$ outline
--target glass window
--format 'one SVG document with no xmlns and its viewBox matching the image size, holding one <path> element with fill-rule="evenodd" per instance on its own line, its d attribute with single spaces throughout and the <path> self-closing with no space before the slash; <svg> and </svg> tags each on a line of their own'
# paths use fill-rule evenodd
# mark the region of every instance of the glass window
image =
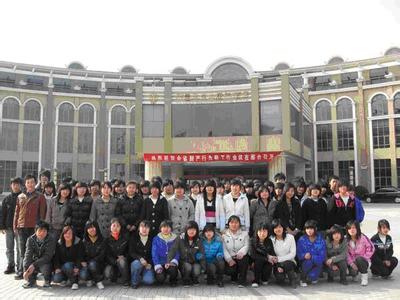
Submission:
<svg viewBox="0 0 400 300">
<path fill-rule="evenodd" d="M 307 120 L 307 119 L 303 117 L 303 121 L 304 137 L 304 145 L 309 147 L 312 148 L 312 140 L 313 130 L 312 123 Z"/>
<path fill-rule="evenodd" d="M 77 180 L 85 182 L 90 182 L 92 179 L 92 164 L 90 163 L 78 163 L 77 168 Z"/>
<path fill-rule="evenodd" d="M 384 187 L 388 187 L 392 185 L 391 176 L 391 160 L 389 159 L 376 159 L 374 160 L 375 184 L 375 189 L 383 188 Z"/>
<path fill-rule="evenodd" d="M 111 124 L 114 125 L 126 125 L 126 111 L 124 107 L 120 106 L 116 106 L 112 109 L 111 116 Z"/>
<path fill-rule="evenodd" d="M 395 121 L 395 126 L 396 142 L 396 147 L 400 147 L 400 118 L 396 118 Z M 399 183 L 400 185 L 400 182 Z"/>
<path fill-rule="evenodd" d="M 164 105 L 160 104 L 144 104 L 143 107 L 143 137 L 164 137 Z M 173 122 L 174 124 L 174 117 Z"/>
<path fill-rule="evenodd" d="M 337 104 L 336 108 L 337 112 L 337 118 L 338 120 L 343 119 L 352 119 L 353 117 L 353 109 L 352 104 L 350 99 L 341 99 Z"/>
<path fill-rule="evenodd" d="M 2 122 L 2 127 L 0 139 L 0 148 L 1 150 L 12 151 L 17 151 L 18 145 L 18 123 L 16 123 Z"/>
<path fill-rule="evenodd" d="M 130 175 L 130 179 L 132 179 L 138 181 L 142 180 L 144 177 L 144 163 L 141 161 L 137 161 L 132 164 L 131 163 Z"/>
<path fill-rule="evenodd" d="M 334 172 L 333 161 L 328 161 L 324 162 L 318 162 L 318 178 L 323 180 L 328 181 L 328 180 L 330 176 L 334 175 Z"/>
<path fill-rule="evenodd" d="M 78 127 L 78 153 L 93 153 L 93 128 L 89 127 Z"/>
<path fill-rule="evenodd" d="M 397 93 L 394 97 L 394 113 L 396 114 L 400 114 L 400 93 Z"/>
<path fill-rule="evenodd" d="M 94 122 L 94 110 L 92 106 L 87 104 L 83 105 L 79 108 L 79 123 L 88 124 L 93 124 Z"/>
<path fill-rule="evenodd" d="M 57 152 L 60 153 L 72 153 L 73 147 L 73 132 L 74 128 L 71 126 L 58 126 L 58 139 Z"/>
<path fill-rule="evenodd" d="M 59 117 L 58 121 L 60 122 L 64 122 L 73 123 L 74 121 L 74 108 L 72 104 L 68 103 L 63 103 L 59 108 Z"/>
<path fill-rule="evenodd" d="M 22 177 L 23 179 L 26 175 L 31 174 L 38 178 L 38 162 L 28 161 L 23 161 L 22 164 Z"/>
<path fill-rule="evenodd" d="M 332 125 L 330 124 L 325 124 L 321 125 L 317 125 L 316 127 L 317 131 L 317 151 L 321 152 L 328 151 L 332 151 Z"/>
<path fill-rule="evenodd" d="M 339 152 L 340 151 L 348 150 L 352 150 L 354 149 L 353 138 L 353 123 L 351 122 L 345 123 L 338 123 L 337 126 L 338 147 Z"/>
<path fill-rule="evenodd" d="M 19 119 L 19 102 L 16 100 L 12 98 L 8 98 L 4 100 L 3 105 L 3 110 L 2 115 L 4 119 Z"/>
<path fill-rule="evenodd" d="M 281 100 L 274 100 L 272 101 L 266 101 L 260 102 L 260 134 L 265 135 L 282 134 L 282 123 Z"/>
<path fill-rule="evenodd" d="M 72 177 L 72 163 L 62 162 L 58 162 L 57 165 L 58 173 L 57 175 L 60 180 L 62 180 L 67 177 Z"/>
<path fill-rule="evenodd" d="M 126 133 L 126 129 L 122 128 L 111 128 L 111 141 L 110 139 L 111 147 L 111 154 L 125 154 L 125 149 Z"/>
<path fill-rule="evenodd" d="M 39 150 L 39 143 L 40 129 L 40 125 L 36 124 L 24 124 L 23 127 L 23 132 L 24 130 L 23 137 L 23 151 L 32 152 L 38 152 Z"/>
<path fill-rule="evenodd" d="M 340 161 L 338 162 L 339 166 L 339 176 L 342 180 L 351 184 L 354 184 L 355 172 L 354 168 L 355 164 L 354 165 L 354 160 L 350 160 L 348 161 Z M 353 172 L 352 176 L 353 180 L 351 182 L 350 179 L 350 171 L 351 167 Z"/>
<path fill-rule="evenodd" d="M 377 94 L 379 95 L 374 96 L 371 101 L 371 114 L 372 116 L 376 116 L 387 115 L 388 113 L 388 102 L 386 98 L 383 94 Z"/>
<path fill-rule="evenodd" d="M 383 120 L 373 120 L 372 122 L 373 142 L 374 148 L 386 148 L 390 147 L 389 132 L 389 122 L 388 118 Z"/>
<path fill-rule="evenodd" d="M 300 140 L 300 113 L 295 107 L 291 106 L 290 107 L 291 133 L 292 138 L 297 139 L 295 140 Z"/>
<path fill-rule="evenodd" d="M 125 177 L 125 164 L 121 163 L 116 163 L 118 164 L 111 164 L 110 177 L 110 178 L 115 179 L 113 178 L 124 179 Z"/>
<path fill-rule="evenodd" d="M 16 177 L 17 166 L 17 162 L 15 161 L 7 161 L 1 160 L 0 163 L 0 193 L 6 192 L 10 192 L 10 180 L 12 177 Z"/>
<path fill-rule="evenodd" d="M 331 120 L 331 106 L 330 102 L 329 102 L 325 100 L 318 102 L 318 104 L 316 106 L 316 120 L 319 121 L 326 121 Z"/>
<path fill-rule="evenodd" d="M 33 100 L 29 100 L 29 101 L 25 103 L 24 108 L 24 118 L 25 120 L 40 121 L 41 117 L 41 109 L 40 105 L 37 101 Z"/>
</svg>

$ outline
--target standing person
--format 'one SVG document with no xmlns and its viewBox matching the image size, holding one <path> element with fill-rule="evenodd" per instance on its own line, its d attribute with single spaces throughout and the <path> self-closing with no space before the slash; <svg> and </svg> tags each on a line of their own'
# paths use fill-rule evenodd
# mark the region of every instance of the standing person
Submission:
<svg viewBox="0 0 400 300">
<path fill-rule="evenodd" d="M 229 179 L 224 179 L 222 182 L 224 186 L 224 194 L 229 194 L 231 191 L 231 181 L 230 183 Z"/>
<path fill-rule="evenodd" d="M 307 186 L 302 177 L 296 184 L 296 190 L 295 195 L 299 201 L 301 201 L 306 192 Z"/>
<path fill-rule="evenodd" d="M 36 223 L 40 220 L 45 220 L 46 214 L 46 201 L 43 195 L 35 190 L 36 182 L 36 177 L 32 175 L 25 175 L 25 185 L 26 193 L 19 194 L 15 210 L 13 224 L 14 232 L 16 232 L 18 236 L 18 240 L 20 256 L 20 264 L 15 279 L 19 280 L 23 278 L 22 269 L 22 265 L 25 254 L 27 238 L 34 234 Z"/>
<path fill-rule="evenodd" d="M 175 182 L 174 188 L 175 192 L 174 197 L 169 200 L 168 201 L 169 215 L 172 222 L 173 228 L 173 232 L 178 235 L 184 232 L 186 224 L 190 221 L 194 221 L 195 217 L 195 213 L 193 204 L 189 197 L 185 195 L 186 186 L 184 182 L 179 180 Z"/>
<path fill-rule="evenodd" d="M 233 215 L 239 217 L 241 226 L 242 226 L 242 230 L 246 230 L 248 232 L 250 228 L 250 213 L 248 200 L 245 194 L 241 194 L 242 182 L 238 179 L 233 179 L 230 186 L 231 192 L 227 194 L 223 197 L 223 210 L 225 217 L 225 223 L 227 226 L 229 218 Z"/>
<path fill-rule="evenodd" d="M 284 173 L 280 172 L 280 173 L 275 174 L 274 178 L 274 182 L 275 184 L 277 183 L 281 183 L 285 184 L 286 182 L 286 175 Z"/>
<path fill-rule="evenodd" d="M 225 194 L 225 190 L 224 186 L 222 182 L 218 182 L 216 186 L 217 191 L 217 195 L 221 196 L 222 198 Z"/>
<path fill-rule="evenodd" d="M 138 193 L 138 185 L 136 181 L 129 181 L 126 185 L 126 193 L 120 198 L 117 201 L 115 209 L 115 217 L 119 218 L 123 229 L 132 234 L 137 230 L 140 221 L 140 217 L 143 203 L 143 199 L 141 197 Z"/>
<path fill-rule="evenodd" d="M 49 206 L 51 201 L 56 195 L 56 190 L 54 182 L 47 182 L 44 187 L 44 191 L 43 194 L 46 200 L 47 206 L 48 208 Z"/>
<path fill-rule="evenodd" d="M 185 228 L 185 232 L 175 239 L 175 241 L 172 247 L 168 253 L 168 262 L 170 263 L 175 258 L 178 253 L 179 257 L 179 268 L 182 275 L 184 286 L 188 287 L 193 284 L 195 285 L 199 285 L 199 281 L 198 279 L 201 273 L 201 269 L 205 270 L 206 267 L 205 262 L 205 258 L 204 249 L 201 240 L 199 236 L 199 229 L 197 223 L 194 221 L 189 221 Z"/>
<path fill-rule="evenodd" d="M 115 214 L 115 210 L 117 199 L 111 195 L 112 187 L 110 182 L 107 181 L 102 183 L 101 187 L 101 191 L 102 195 L 100 199 L 94 202 L 91 208 L 90 215 L 90 221 L 97 221 L 102 235 L 106 238 L 110 236 L 110 230 L 111 220 Z"/>
<path fill-rule="evenodd" d="M 389 234 L 390 228 L 390 224 L 386 219 L 378 220 L 378 231 L 371 239 L 371 241 L 374 245 L 375 251 L 371 259 L 371 270 L 373 275 L 380 276 L 385 279 L 389 277 L 398 264 L 398 259 L 393 256 L 393 245 L 392 238 Z"/>
<path fill-rule="evenodd" d="M 97 222 L 88 221 L 85 226 L 83 242 L 84 251 L 83 266 L 80 273 L 81 278 L 86 281 L 88 287 L 91 287 L 94 281 L 98 289 L 102 290 L 104 287 L 102 280 L 103 277 L 104 263 L 106 251 L 106 247 L 105 242 L 102 236 Z"/>
<path fill-rule="evenodd" d="M 249 242 L 249 237 L 247 231 L 241 230 L 241 222 L 239 216 L 231 215 L 228 220 L 228 229 L 223 233 L 222 238 L 223 242 L 224 256 L 226 263 L 225 270 L 227 274 L 231 276 L 231 281 L 238 281 L 238 287 L 241 288 L 245 287 L 246 283 L 247 274 L 249 263 L 249 257 L 248 255 L 250 243 Z"/>
<path fill-rule="evenodd" d="M 330 226 L 336 224 L 345 227 L 348 222 L 356 219 L 356 209 L 355 198 L 349 194 L 348 189 L 348 184 L 344 182 L 339 182 L 338 186 L 339 192 L 333 195 L 330 199 L 328 205 L 328 222 Z"/>
<path fill-rule="evenodd" d="M 268 187 L 264 186 L 260 186 L 257 192 L 259 198 L 252 200 L 250 207 L 250 218 L 251 226 L 250 233 L 252 236 L 256 229 L 262 224 L 271 224 L 273 217 L 275 207 L 272 205 L 272 201 L 270 197 L 270 193 Z"/>
<path fill-rule="evenodd" d="M 124 181 L 121 179 L 116 179 L 112 185 L 112 196 L 117 199 L 118 199 L 124 196 L 125 192 L 125 181 Z"/>
<path fill-rule="evenodd" d="M 140 222 L 138 230 L 131 238 L 129 244 L 129 255 L 131 262 L 130 268 L 131 270 L 131 285 L 133 289 L 137 289 L 140 283 L 144 283 L 146 285 L 152 285 L 155 279 L 154 274 L 152 258 L 151 254 L 152 248 L 152 240 L 150 236 L 149 237 L 151 223 L 145 220 Z"/>
<path fill-rule="evenodd" d="M 39 175 L 39 183 L 35 186 L 35 190 L 38 192 L 43 194 L 45 189 L 45 185 L 50 181 L 51 175 L 50 171 L 48 170 L 43 170 Z"/>
<path fill-rule="evenodd" d="M 169 282 L 172 287 L 177 286 L 178 268 L 178 263 L 179 257 L 178 252 L 174 258 L 168 261 L 168 254 L 173 245 L 175 240 L 177 237 L 172 231 L 172 225 L 170 221 L 162 221 L 160 225 L 160 232 L 154 238 L 152 242 L 152 260 L 154 264 L 155 275 L 157 282 L 161 284 L 165 282 L 167 276 L 169 276 Z"/>
<path fill-rule="evenodd" d="M 199 196 L 201 196 L 201 186 L 199 182 L 197 181 L 193 181 L 190 185 L 190 193 L 189 197 L 192 202 L 194 207 L 196 207 L 196 204 L 198 200 Z"/>
<path fill-rule="evenodd" d="M 285 184 L 281 182 L 278 182 L 274 184 L 274 190 L 273 194 L 274 196 L 273 200 L 278 201 L 280 201 L 282 198 L 284 194 L 283 189 L 284 191 Z"/>
<path fill-rule="evenodd" d="M 321 187 L 316 184 L 312 184 L 309 188 L 311 196 L 305 199 L 301 207 L 302 219 L 303 224 L 309 220 L 313 220 L 316 221 L 318 231 L 325 231 L 327 228 L 327 205 L 325 201 L 320 197 L 321 193 Z"/>
<path fill-rule="evenodd" d="M 141 198 L 146 199 L 150 194 L 150 181 L 146 180 L 142 180 L 140 183 L 140 187 L 139 194 L 143 197 Z"/>
<path fill-rule="evenodd" d="M 203 230 L 203 236 L 202 241 L 205 254 L 206 264 L 207 281 L 207 285 L 213 285 L 216 277 L 219 288 L 224 286 L 223 281 L 224 270 L 225 264 L 224 259 L 223 244 L 219 236 L 216 235 L 214 226 L 208 223 Z"/>
<path fill-rule="evenodd" d="M 7 266 L 3 274 L 11 274 L 15 272 L 15 267 L 17 267 L 17 271 L 22 272 L 20 260 L 22 259 L 19 252 L 18 241 L 17 236 L 13 229 L 13 224 L 16 204 L 18 197 L 21 193 L 22 180 L 17 177 L 11 179 L 10 184 L 10 188 L 11 192 L 2 202 L 2 211 L 1 218 L 0 231 L 5 234 L 6 245 Z M 17 265 L 15 265 L 15 253 L 14 249 L 16 249 L 16 257 Z"/>
<path fill-rule="evenodd" d="M 254 274 L 255 278 L 251 286 L 257 288 L 260 284 L 267 285 L 271 274 L 274 263 L 273 257 L 276 257 L 271 239 L 269 238 L 270 232 L 269 225 L 265 223 L 258 225 L 255 230 L 255 234 L 251 240 L 251 244 L 250 255 L 254 264 Z"/>
<path fill-rule="evenodd" d="M 297 257 L 301 265 L 301 278 L 300 285 L 305 288 L 310 280 L 312 284 L 316 284 L 320 275 L 322 271 L 324 262 L 326 257 L 326 245 L 323 237 L 321 233 L 318 233 L 316 221 L 312 220 L 308 220 L 304 225 L 305 235 L 300 237 L 297 243 Z"/>
<path fill-rule="evenodd" d="M 356 277 L 359 272 L 361 273 L 361 286 L 368 286 L 368 267 L 370 263 L 370 260 L 374 252 L 374 246 L 367 236 L 364 235 L 361 231 L 359 223 L 356 221 L 349 221 L 346 225 L 347 238 L 348 244 L 348 248 L 347 261 L 349 268 L 349 272 L 351 276 Z"/>
<path fill-rule="evenodd" d="M 23 262 L 24 268 L 24 272 L 23 276 L 26 281 L 23 285 L 24 288 L 30 288 L 34 286 L 36 282 L 37 275 L 39 272 L 43 274 L 45 281 L 42 287 L 50 287 L 51 274 L 52 268 L 52 260 L 55 250 L 55 241 L 48 235 L 49 229 L 49 225 L 43 221 L 39 221 L 35 227 L 35 233 L 27 239 L 25 256 Z"/>
<path fill-rule="evenodd" d="M 333 225 L 329 230 L 326 238 L 327 258 L 325 262 L 326 267 L 328 271 L 328 282 L 333 282 L 335 273 L 339 272 L 340 276 L 340 283 L 344 285 L 348 284 L 346 279 L 347 269 L 347 241 L 344 237 L 343 229 L 337 225 Z"/>
<path fill-rule="evenodd" d="M 295 196 L 295 188 L 293 184 L 289 183 L 284 185 L 283 193 L 283 197 L 276 205 L 274 213 L 274 219 L 280 219 L 284 227 L 286 232 L 294 236 L 297 240 L 301 234 L 302 224 L 302 220 L 301 209 L 300 204 L 298 200 Z"/>
<path fill-rule="evenodd" d="M 168 201 L 174 198 L 174 184 L 172 180 L 170 179 L 165 179 L 165 180 L 162 184 L 162 196 Z"/>
<path fill-rule="evenodd" d="M 198 198 L 197 204 L 195 208 L 195 220 L 199 225 L 199 229 L 202 230 L 207 225 L 213 225 L 216 229 L 221 230 L 225 229 L 225 221 L 224 212 L 222 208 L 222 197 L 217 194 L 216 188 L 216 184 L 214 180 L 207 180 L 204 187 L 203 192 Z"/>
<path fill-rule="evenodd" d="M 65 216 L 68 206 L 68 202 L 71 196 L 71 187 L 67 184 L 61 183 L 58 189 L 57 197 L 52 198 L 48 206 L 46 216 L 46 221 L 49 225 L 50 229 L 49 233 L 52 238 L 57 241 L 60 236 L 65 223 Z"/>
<path fill-rule="evenodd" d="M 144 200 L 142 208 L 141 216 L 140 220 L 147 220 L 151 223 L 150 234 L 151 239 L 158 234 L 161 222 L 165 220 L 169 220 L 169 212 L 168 203 L 166 199 L 161 195 L 161 187 L 160 182 L 156 181 L 150 184 L 150 196 Z"/>
<path fill-rule="evenodd" d="M 333 195 L 338 193 L 339 191 L 339 187 L 340 179 L 338 176 L 334 175 L 332 175 L 329 179 L 328 184 L 329 186 L 325 193 L 328 198 L 331 198 Z"/>
<path fill-rule="evenodd" d="M 252 200 L 257 198 L 255 192 L 254 185 L 253 181 L 249 180 L 251 181 L 246 182 L 244 186 L 245 188 L 246 197 L 247 197 L 249 201 L 249 206 Z"/>
<path fill-rule="evenodd" d="M 78 182 L 75 186 L 75 191 L 73 196 L 68 202 L 67 208 L 65 214 L 65 225 L 71 225 L 74 229 L 75 235 L 82 239 L 84 234 L 84 228 L 86 223 L 89 219 L 93 201 L 89 195 L 88 197 L 87 185 L 82 182 Z"/>
<path fill-rule="evenodd" d="M 296 256 L 296 243 L 293 235 L 287 233 L 283 223 L 279 219 L 275 219 L 272 223 L 272 234 L 271 238 L 276 256 L 270 258 L 274 265 L 273 272 L 278 284 L 283 284 L 286 276 L 289 278 L 290 285 L 294 288 L 297 288 L 297 277 L 295 272 L 296 266 L 295 258 Z"/>
<path fill-rule="evenodd" d="M 99 180 L 93 179 L 90 183 L 89 185 L 90 195 L 93 201 L 94 201 L 98 200 L 101 196 L 100 192 L 101 186 L 101 182 Z"/>
<path fill-rule="evenodd" d="M 68 284 L 72 284 L 71 290 L 75 290 L 79 289 L 78 283 L 80 270 L 83 266 L 82 264 L 84 257 L 84 249 L 82 241 L 79 237 L 75 236 L 74 232 L 71 226 L 65 226 L 62 231 L 60 239 L 56 245 L 55 255 L 53 260 L 55 269 L 54 276 L 54 282 L 59 283 L 63 286 Z"/>
<path fill-rule="evenodd" d="M 128 255 L 129 243 L 128 236 L 121 231 L 121 224 L 117 218 L 113 218 L 110 223 L 110 227 L 108 236 L 105 240 L 106 254 L 106 260 L 105 258 L 107 264 L 104 272 L 105 278 L 113 282 L 117 281 L 118 277 L 120 277 L 120 280 L 124 286 L 129 286 L 129 268 Z"/>
</svg>

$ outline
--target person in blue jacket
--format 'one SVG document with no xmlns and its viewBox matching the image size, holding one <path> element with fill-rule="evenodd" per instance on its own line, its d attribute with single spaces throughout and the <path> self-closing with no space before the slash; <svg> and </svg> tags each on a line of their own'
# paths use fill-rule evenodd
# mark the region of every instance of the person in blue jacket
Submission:
<svg viewBox="0 0 400 300">
<path fill-rule="evenodd" d="M 225 264 L 224 260 L 223 245 L 221 240 L 215 233 L 215 227 L 211 224 L 206 224 L 203 230 L 203 236 L 202 241 L 204 249 L 206 262 L 207 284 L 209 285 L 213 285 L 215 281 L 216 276 L 218 287 L 224 287 L 223 280 L 224 270 Z"/>
<path fill-rule="evenodd" d="M 326 246 L 325 241 L 321 233 L 317 233 L 317 228 L 316 221 L 312 220 L 308 220 L 304 226 L 305 234 L 298 240 L 297 245 L 297 257 L 300 263 L 301 267 L 301 278 L 300 285 L 304 287 L 307 286 L 307 281 L 311 281 L 313 284 L 317 283 L 319 277 L 322 271 L 323 265 L 326 255 Z"/>
<path fill-rule="evenodd" d="M 160 227 L 160 232 L 153 238 L 152 245 L 152 260 L 154 265 L 155 275 L 157 282 L 161 283 L 165 282 L 167 276 L 169 276 L 169 281 L 171 286 L 176 286 L 177 284 L 178 271 L 179 253 L 176 253 L 173 259 L 168 262 L 168 254 L 173 245 L 175 240 L 177 236 L 172 232 L 172 225 L 171 221 L 166 220 L 161 222 Z"/>
</svg>

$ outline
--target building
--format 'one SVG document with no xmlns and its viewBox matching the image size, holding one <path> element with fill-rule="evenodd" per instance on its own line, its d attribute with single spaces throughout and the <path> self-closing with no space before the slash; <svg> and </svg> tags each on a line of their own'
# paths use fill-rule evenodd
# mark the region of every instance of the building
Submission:
<svg viewBox="0 0 400 300">
<path fill-rule="evenodd" d="M 270 178 L 278 171 L 285 172 L 289 179 L 300 175 L 309 181 L 336 174 L 371 190 L 383 186 L 398 186 L 400 173 L 400 110 L 400 48 L 391 48 L 380 57 L 355 61 L 345 61 L 339 57 L 333 57 L 325 65 L 292 69 L 287 63 L 280 63 L 271 71 L 256 71 L 243 59 L 236 57 L 223 57 L 210 64 L 203 74 L 191 74 L 181 67 L 177 67 L 169 74 L 142 74 L 131 66 L 125 66 L 117 72 L 89 71 L 82 63 L 74 62 L 63 68 L 0 61 L 0 192 L 8 190 L 9 178 L 50 168 L 56 180 L 68 176 L 82 180 L 94 178 L 149 178 L 153 176 L 194 178 L 243 176 L 253 178 Z"/>
</svg>

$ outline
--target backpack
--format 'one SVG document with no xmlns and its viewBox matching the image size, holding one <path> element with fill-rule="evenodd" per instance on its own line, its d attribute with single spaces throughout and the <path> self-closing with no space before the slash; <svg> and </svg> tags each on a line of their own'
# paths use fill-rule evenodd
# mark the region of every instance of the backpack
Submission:
<svg viewBox="0 0 400 300">
<path fill-rule="evenodd" d="M 360 224 L 364 219 L 365 215 L 365 213 L 361 200 L 359 198 L 355 197 L 355 206 L 356 222 L 357 220 Z"/>
</svg>

